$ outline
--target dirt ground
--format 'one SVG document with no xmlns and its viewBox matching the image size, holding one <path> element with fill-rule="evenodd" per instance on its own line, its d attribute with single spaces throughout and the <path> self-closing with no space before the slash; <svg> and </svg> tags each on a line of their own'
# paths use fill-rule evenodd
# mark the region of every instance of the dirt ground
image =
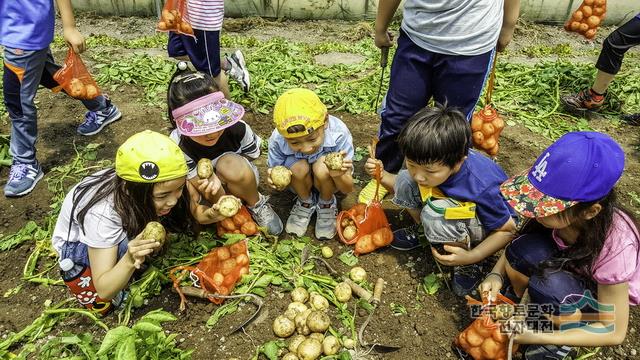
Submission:
<svg viewBox="0 0 640 360">
<path fill-rule="evenodd" d="M 419 251 L 401 252 L 389 248 L 371 255 L 360 257 L 360 265 L 369 271 L 371 278 L 383 277 L 387 282 L 381 305 L 368 328 L 367 340 L 403 347 L 397 352 L 372 358 L 397 359 L 440 359 L 455 358 L 449 346 L 454 335 L 468 324 L 469 318 L 463 301 L 445 289 L 432 296 L 418 296 L 417 287 L 424 276 L 437 270 L 431 256 Z M 133 86 L 124 86 L 109 95 L 125 115 L 122 120 L 111 125 L 98 135 L 89 138 L 76 135 L 76 128 L 84 111 L 79 103 L 62 95 L 41 91 L 37 98 L 40 116 L 39 124 L 38 157 L 46 173 L 53 167 L 66 163 L 75 155 L 74 144 L 102 143 L 98 157 L 113 159 L 117 146 L 133 133 L 146 129 L 163 130 L 167 125 L 162 118 L 163 108 L 142 105 L 142 90 Z M 178 315 L 178 321 L 167 324 L 167 329 L 178 334 L 181 348 L 195 348 L 194 359 L 249 358 L 260 344 L 272 339 L 271 321 L 286 305 L 286 299 L 275 289 L 269 293 L 264 314 L 241 333 L 228 336 L 226 332 L 249 312 L 249 308 L 224 319 L 215 329 L 206 329 L 205 322 L 217 306 L 203 302 L 192 302 L 186 313 L 178 314 L 178 296 L 165 289 L 161 295 L 151 300 L 147 307 L 138 310 L 134 317 L 159 307 Z M 242 21 L 230 19 L 225 26 L 226 31 L 235 31 L 265 39 L 276 35 L 298 41 L 323 41 L 329 38 L 352 41 L 354 36 L 367 36 L 367 24 L 328 21 L 296 22 Z M 27 285 L 13 297 L 0 297 L 0 335 L 5 338 L 9 331 L 18 331 L 33 321 L 42 311 L 45 300 L 60 301 L 67 297 L 66 288 Z M 497 161 L 509 175 L 527 168 L 543 148 L 552 141 L 517 125 L 506 127 L 501 138 L 501 154 Z M 597 130 L 607 132 L 622 144 L 627 155 L 626 171 L 619 187 L 623 202 L 637 212 L 640 208 L 632 203 L 631 192 L 640 193 L 638 182 L 640 175 L 638 129 L 596 118 L 591 124 Z M 27 220 L 42 220 L 49 209 L 51 195 L 43 180 L 30 195 L 20 199 L 0 198 L 0 233 L 8 234 L 23 226 Z M 80 18 L 79 29 L 87 34 L 105 34 L 126 39 L 152 34 L 154 20 L 131 18 L 118 19 Z M 596 49 L 591 43 L 567 39 L 567 35 L 560 29 L 529 25 L 519 29 L 510 54 L 504 61 L 528 61 L 528 57 L 518 53 L 518 49 L 535 44 L 571 43 L 579 49 Z M 4 293 L 21 282 L 22 269 L 33 245 L 27 244 L 15 250 L 0 253 L 0 293 Z M 625 359 L 640 350 L 640 309 L 634 308 L 631 312 L 628 335 L 623 345 L 601 351 L 595 358 L 612 359 Z M 380 119 L 374 114 L 353 115 L 345 113 L 336 113 L 351 129 L 356 146 L 365 146 L 377 129 Z M 267 139 L 272 129 L 271 117 L 249 113 L 244 118 L 260 136 Z M 291 202 L 291 195 L 275 194 L 272 199 L 278 213 L 286 219 Z M 74 318 L 63 325 L 65 329 L 77 331 L 95 331 L 82 319 Z M 393 227 L 402 226 L 398 210 L 386 201 Z M 394 316 L 390 306 L 391 302 L 405 306 L 407 314 Z M 264 179 L 266 158 L 263 154 L 257 162 Z M 345 247 L 335 240 L 328 243 L 339 254 Z M 356 177 L 366 180 L 360 162 L 356 167 Z M 8 170 L 0 169 L 0 187 L 6 181 Z M 332 263 L 341 271 L 349 270 L 347 266 L 334 259 Z M 4 118 L 0 126 L 0 133 L 8 133 L 9 127 Z M 353 203 L 353 195 L 343 200 L 343 208 Z M 608 33 L 606 29 L 599 32 L 599 39 Z M 55 55 L 61 59 L 63 52 L 57 51 Z"/>
</svg>

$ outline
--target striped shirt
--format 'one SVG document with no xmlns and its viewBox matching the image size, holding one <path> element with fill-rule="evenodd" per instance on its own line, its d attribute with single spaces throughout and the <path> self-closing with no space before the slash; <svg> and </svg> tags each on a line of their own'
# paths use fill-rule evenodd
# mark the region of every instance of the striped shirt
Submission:
<svg viewBox="0 0 640 360">
<path fill-rule="evenodd" d="M 194 29 L 209 31 L 221 31 L 224 14 L 224 0 L 188 0 L 188 12 L 186 19 Z"/>
</svg>

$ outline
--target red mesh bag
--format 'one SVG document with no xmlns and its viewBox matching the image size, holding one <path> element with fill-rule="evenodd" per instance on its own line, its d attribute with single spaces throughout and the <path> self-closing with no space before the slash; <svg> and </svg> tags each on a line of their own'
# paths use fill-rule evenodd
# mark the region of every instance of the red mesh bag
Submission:
<svg viewBox="0 0 640 360">
<path fill-rule="evenodd" d="M 183 309 L 186 300 L 180 289 L 180 283 L 184 275 L 176 277 L 176 272 L 181 271 L 189 271 L 189 276 L 193 281 L 195 287 L 202 288 L 213 294 L 228 295 L 232 292 L 236 284 L 240 279 L 242 275 L 249 273 L 249 256 L 247 242 L 247 238 L 231 245 L 218 247 L 211 250 L 195 267 L 191 266 L 184 266 L 173 268 L 170 272 L 170 277 L 173 281 L 173 285 L 179 294 L 181 299 L 181 309 Z M 220 298 L 209 297 L 210 301 L 216 304 L 220 304 L 225 300 Z"/>
<path fill-rule="evenodd" d="M 166 32 L 170 31 L 189 36 L 194 36 L 194 32 L 190 24 L 185 20 L 189 18 L 187 12 L 188 11 L 187 0 L 166 0 L 160 19 L 157 24 L 156 30 Z"/>
<path fill-rule="evenodd" d="M 505 304 L 511 307 L 512 313 L 514 303 L 510 300 L 502 295 L 498 294 L 498 299 L 494 302 L 489 302 L 484 296 L 482 302 L 470 299 L 468 304 L 483 305 L 483 310 L 480 316 L 476 319 L 454 339 L 454 346 L 463 350 L 475 360 L 504 360 L 508 359 L 509 338 L 501 329 L 502 325 L 506 320 L 501 320 L 495 319 L 496 310 L 499 310 L 501 305 Z M 515 353 L 517 349 L 517 344 L 513 345 L 512 353 Z"/>
<path fill-rule="evenodd" d="M 70 46 L 65 61 L 62 67 L 53 76 L 54 80 L 60 85 L 51 90 L 57 92 L 64 90 L 70 96 L 77 99 L 88 100 L 94 99 L 101 94 L 100 89 L 90 73 L 89 73 L 80 56 Z"/>
<path fill-rule="evenodd" d="M 566 31 L 579 33 L 588 39 L 592 39 L 595 37 L 597 30 L 604 20 L 606 15 L 606 0 L 584 0 L 578 9 L 577 9 L 572 13 L 572 17 L 566 21 L 564 26 Z"/>
<path fill-rule="evenodd" d="M 370 204 L 358 203 L 348 210 L 342 211 L 338 214 L 337 221 L 338 234 L 341 241 L 347 245 L 355 244 L 354 254 L 358 255 L 368 253 L 382 247 L 388 246 L 393 241 L 393 234 L 379 198 L 379 191 L 381 170 L 378 166 L 376 170 L 376 188 L 373 199 Z M 370 157 L 374 158 L 376 140 L 374 140 L 370 152 Z"/>
<path fill-rule="evenodd" d="M 251 236 L 258 233 L 258 229 L 257 225 L 253 220 L 248 210 L 245 206 L 242 206 L 236 215 L 225 219 L 217 223 L 217 233 L 220 238 L 225 234 L 243 234 L 247 236 Z"/>
<path fill-rule="evenodd" d="M 484 151 L 491 156 L 496 156 L 499 149 L 499 137 L 505 125 L 505 123 L 496 110 L 491 104 L 491 97 L 495 81 L 495 69 L 497 58 L 494 58 L 494 60 L 486 93 L 485 104 L 484 108 L 474 113 L 471 122 L 472 137 L 474 146 Z"/>
</svg>

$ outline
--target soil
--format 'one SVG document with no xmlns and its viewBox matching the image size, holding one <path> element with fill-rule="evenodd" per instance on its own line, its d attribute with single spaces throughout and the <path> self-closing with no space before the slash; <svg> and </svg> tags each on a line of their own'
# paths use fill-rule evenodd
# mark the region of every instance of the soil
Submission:
<svg viewBox="0 0 640 360">
<path fill-rule="evenodd" d="M 381 304 L 368 327 L 365 336 L 368 341 L 400 346 L 399 351 L 381 356 L 370 355 L 362 357 L 393 359 L 443 359 L 456 357 L 449 348 L 453 337 L 470 322 L 464 299 L 457 298 L 444 288 L 433 297 L 416 291 L 423 277 L 438 270 L 430 254 L 419 251 L 401 252 L 389 248 L 360 258 L 360 265 L 368 270 L 370 278 L 383 277 L 387 282 Z M 133 133 L 146 129 L 163 130 L 166 126 L 163 107 L 142 106 L 143 91 L 134 86 L 124 86 L 109 95 L 125 115 L 122 120 L 109 126 L 96 136 L 86 138 L 75 133 L 84 111 L 80 103 L 62 95 L 43 90 L 38 94 L 39 122 L 38 157 L 46 174 L 54 167 L 69 162 L 75 155 L 74 147 L 101 142 L 98 158 L 113 159 L 117 146 Z M 272 288 L 266 299 L 263 314 L 242 332 L 228 336 L 227 331 L 252 311 L 251 306 L 244 306 L 240 312 L 225 318 L 213 329 L 206 329 L 205 322 L 217 306 L 203 301 L 192 301 L 185 313 L 178 313 L 178 296 L 167 289 L 134 314 L 133 320 L 152 309 L 162 308 L 177 315 L 178 320 L 165 326 L 168 330 L 177 334 L 181 348 L 194 348 L 194 359 L 250 358 L 260 344 L 272 339 L 271 320 L 285 308 L 289 297 Z M 295 22 L 275 22 L 258 19 L 229 19 L 224 31 L 236 31 L 263 39 L 278 35 L 296 41 L 325 41 L 329 38 L 350 41 L 370 35 L 370 24 L 335 21 Z M 0 298 L 0 336 L 5 337 L 9 331 L 19 331 L 40 315 L 46 300 L 60 301 L 68 297 L 65 287 L 47 287 L 24 283 L 23 289 L 13 296 Z M 640 193 L 640 167 L 638 156 L 638 129 L 621 124 L 613 124 L 597 118 L 590 123 L 595 129 L 608 133 L 621 143 L 627 155 L 626 170 L 618 188 L 623 202 L 638 214 L 640 205 L 632 201 L 631 192 Z M 524 170 L 551 141 L 520 126 L 507 126 L 502 135 L 499 163 L 509 175 Z M 0 198 L 0 233 L 13 233 L 29 220 L 42 221 L 49 209 L 51 194 L 43 180 L 29 196 L 18 199 Z M 567 44 L 578 50 L 595 50 L 593 43 L 579 40 L 557 28 L 526 24 L 519 26 L 515 41 L 504 61 L 537 61 L 541 59 L 529 59 L 518 51 L 528 46 Z M 86 34 L 105 34 L 126 39 L 153 34 L 154 19 L 85 17 L 79 19 L 79 29 Z M 0 253 L 0 293 L 4 293 L 22 283 L 22 269 L 34 244 L 27 244 L 15 250 Z M 627 359 L 640 348 L 640 309 L 632 307 L 627 337 L 623 345 L 602 350 L 596 358 Z M 350 128 L 356 146 L 365 146 L 376 133 L 380 119 L 374 114 L 353 115 L 345 113 L 336 113 Z M 272 130 L 270 116 L 248 113 L 244 118 L 260 136 L 266 139 Z M 82 318 L 72 317 L 59 328 L 68 330 L 102 333 Z M 288 194 L 273 194 L 272 202 L 281 217 L 286 218 L 293 197 Z M 384 201 L 393 227 L 398 228 L 406 224 L 406 217 L 389 202 Z M 397 316 L 392 313 L 390 303 L 401 304 L 406 308 L 407 314 Z M 256 161 L 263 180 L 266 174 L 265 155 Z M 343 209 L 354 203 L 357 192 L 341 200 Z M 334 258 L 330 262 L 341 272 L 348 272 L 348 267 Z M 328 244 L 338 254 L 346 248 L 335 240 Z M 361 163 L 356 163 L 356 178 L 365 179 Z M 1 187 L 8 176 L 7 167 L 0 170 Z M 8 133 L 9 125 L 3 120 L 0 133 Z M 610 30 L 602 29 L 597 36 L 600 41 Z M 64 56 L 64 50 L 55 50 L 58 60 Z M 106 318 L 107 325 L 115 325 L 115 318 Z M 364 317 L 358 317 L 358 325 L 364 321 Z M 638 55 L 635 49 L 629 56 Z M 263 184 L 264 193 L 270 193 Z"/>
</svg>

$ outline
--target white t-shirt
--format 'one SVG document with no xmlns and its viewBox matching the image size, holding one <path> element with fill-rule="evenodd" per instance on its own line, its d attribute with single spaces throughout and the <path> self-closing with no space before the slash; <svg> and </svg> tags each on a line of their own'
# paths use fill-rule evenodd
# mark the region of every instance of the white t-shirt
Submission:
<svg viewBox="0 0 640 360">
<path fill-rule="evenodd" d="M 402 28 L 413 42 L 420 47 L 432 52 L 449 55 L 460 55 L 471 56 L 483 54 L 490 51 L 496 46 L 503 20 L 503 8 L 504 0 L 406 0 L 404 4 Z"/>
<path fill-rule="evenodd" d="M 113 205 L 113 195 L 108 196 L 91 207 L 86 214 L 84 220 L 84 233 L 82 230 L 76 218 L 78 211 L 84 207 L 92 198 L 100 184 L 94 186 L 85 194 L 76 208 L 74 209 L 73 220 L 70 221 L 73 204 L 73 194 L 78 185 L 88 180 L 105 172 L 107 170 L 102 170 L 84 179 L 70 190 L 66 196 L 62 205 L 52 237 L 52 243 L 55 250 L 60 256 L 63 245 L 66 241 L 73 242 L 81 242 L 92 248 L 109 248 L 117 245 L 122 241 L 127 239 L 127 235 L 122 226 L 122 222 L 120 217 L 116 212 Z"/>
</svg>

